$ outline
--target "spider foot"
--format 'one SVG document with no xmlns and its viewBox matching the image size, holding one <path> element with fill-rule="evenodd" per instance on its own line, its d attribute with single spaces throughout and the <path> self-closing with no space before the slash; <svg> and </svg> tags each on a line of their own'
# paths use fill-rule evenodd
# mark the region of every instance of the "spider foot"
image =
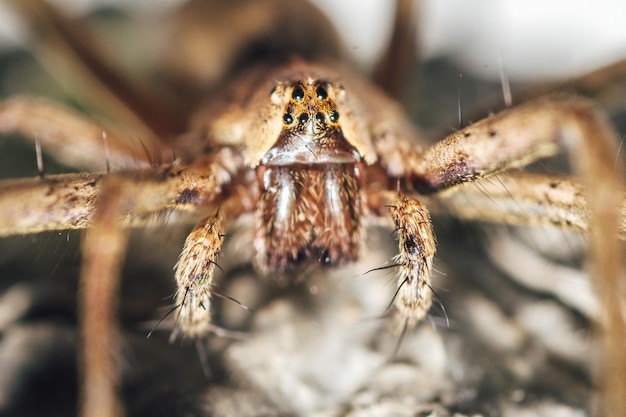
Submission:
<svg viewBox="0 0 626 417">
<path fill-rule="evenodd" d="M 391 216 L 395 223 L 398 240 L 399 252 L 394 259 L 399 267 L 398 288 L 394 297 L 396 328 L 399 334 L 407 328 L 412 328 L 424 318 L 432 303 L 432 292 L 430 281 L 432 263 L 435 252 L 435 238 L 432 228 L 429 212 L 422 203 L 407 196 L 398 196 L 390 208 Z"/>
<path fill-rule="evenodd" d="M 184 336 L 195 339 L 204 337 L 212 331 L 210 306 L 214 270 L 217 265 L 216 261 L 222 246 L 224 237 L 223 233 L 224 223 L 223 217 L 219 214 L 205 218 L 196 226 L 188 236 L 176 267 L 175 279 L 177 284 L 176 300 L 179 310 L 176 321 L 179 328 Z"/>
</svg>

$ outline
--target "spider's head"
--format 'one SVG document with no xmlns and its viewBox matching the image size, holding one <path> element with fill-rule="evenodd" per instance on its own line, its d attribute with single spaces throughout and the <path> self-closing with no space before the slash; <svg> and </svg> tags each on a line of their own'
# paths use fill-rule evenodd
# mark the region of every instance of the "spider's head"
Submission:
<svg viewBox="0 0 626 417">
<path fill-rule="evenodd" d="M 273 69 L 262 66 L 258 68 L 255 81 L 243 83 L 242 91 L 250 87 L 256 90 L 245 98 L 246 103 L 241 112 L 235 113 L 237 129 L 231 129 L 228 135 L 215 135 L 219 142 L 240 145 L 246 164 L 253 168 L 259 165 L 288 165 L 292 164 L 353 163 L 363 161 L 368 164 L 376 163 L 377 157 L 369 129 L 367 113 L 358 97 L 362 92 L 357 91 L 350 73 L 344 73 L 342 69 L 319 64 L 312 64 L 295 59 L 284 66 Z M 258 84 L 257 79 L 265 80 Z"/>
<path fill-rule="evenodd" d="M 282 107 L 281 118 L 281 128 L 277 140 L 263 158 L 261 162 L 265 164 L 276 165 L 287 165 L 297 163 L 313 164 L 328 163 L 352 163 L 361 161 L 362 157 L 358 150 L 346 140 L 343 132 L 337 103 L 344 99 L 346 93 L 343 86 L 319 79 L 309 78 L 288 83 L 279 83 L 272 89 L 270 100 Z"/>
</svg>

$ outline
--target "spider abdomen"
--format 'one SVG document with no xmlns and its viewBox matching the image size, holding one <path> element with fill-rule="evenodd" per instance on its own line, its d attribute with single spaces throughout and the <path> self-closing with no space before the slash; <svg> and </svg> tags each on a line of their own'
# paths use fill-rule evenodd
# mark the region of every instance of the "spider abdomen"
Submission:
<svg viewBox="0 0 626 417">
<path fill-rule="evenodd" d="M 363 205 L 358 164 L 295 164 L 279 166 L 260 166 L 259 173 L 261 177 L 262 196 L 258 211 L 255 243 L 256 251 L 256 266 L 263 271 L 283 271 L 291 269 L 304 261 L 318 262 L 328 265 L 335 265 L 357 260 L 362 230 L 361 220 L 363 213 Z"/>
</svg>

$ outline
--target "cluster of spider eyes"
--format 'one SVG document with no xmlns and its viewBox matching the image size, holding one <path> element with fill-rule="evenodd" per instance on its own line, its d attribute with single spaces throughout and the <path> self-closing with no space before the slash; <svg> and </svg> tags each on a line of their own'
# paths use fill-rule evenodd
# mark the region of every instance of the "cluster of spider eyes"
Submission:
<svg viewBox="0 0 626 417">
<path fill-rule="evenodd" d="M 291 96 L 292 100 L 299 102 L 303 99 L 305 94 L 303 88 L 297 85 L 293 90 Z M 321 101 L 328 99 L 328 91 L 323 87 L 319 85 L 316 89 L 316 98 Z M 337 122 L 339 118 L 339 113 L 334 110 L 329 111 L 328 119 L 333 123 Z M 293 116 L 287 111 L 283 116 L 283 120 L 285 124 L 289 125 L 294 122 Z M 298 117 L 299 124 L 304 124 L 308 122 L 309 118 L 309 114 L 303 112 Z M 316 122 L 320 124 L 324 123 L 326 117 L 323 112 L 317 112 L 315 115 Z"/>
</svg>

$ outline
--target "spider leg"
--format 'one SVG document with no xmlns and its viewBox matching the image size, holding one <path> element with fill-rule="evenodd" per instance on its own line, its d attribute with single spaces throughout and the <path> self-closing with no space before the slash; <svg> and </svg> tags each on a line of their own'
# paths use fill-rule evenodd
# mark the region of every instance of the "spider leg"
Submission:
<svg viewBox="0 0 626 417">
<path fill-rule="evenodd" d="M 175 278 L 177 286 L 176 303 L 179 309 L 176 319 L 177 326 L 187 338 L 199 338 L 205 336 L 210 332 L 211 318 L 211 295 L 214 272 L 224 239 L 224 231 L 226 230 L 225 217 L 219 210 L 216 214 L 205 218 L 199 222 L 188 236 L 176 267 Z"/>
<path fill-rule="evenodd" d="M 115 323 L 116 299 L 127 239 L 126 225 L 123 221 L 124 213 L 133 212 L 136 203 L 146 207 L 145 196 L 140 195 L 135 181 L 119 175 L 109 175 L 102 178 L 95 208 L 83 241 L 83 263 L 80 280 L 83 296 L 80 309 L 82 336 L 82 384 L 81 415 L 118 416 L 122 410 L 116 389 L 118 376 L 115 361 L 117 328 Z M 251 210 L 254 206 L 255 188 L 238 185 L 234 189 L 215 216 L 207 217 L 193 230 L 186 242 L 178 266 L 176 277 L 179 286 L 178 301 L 180 306 L 179 321 L 181 328 L 187 335 L 197 337 L 211 330 L 209 306 L 212 276 L 223 238 L 223 231 L 230 220 L 236 218 L 242 211 Z"/>
<path fill-rule="evenodd" d="M 89 226 L 96 206 L 96 202 L 104 180 L 113 176 L 123 182 L 125 190 L 133 196 L 133 204 L 126 212 L 122 213 L 122 223 L 128 226 L 153 223 L 156 214 L 169 210 L 187 210 L 212 204 L 220 198 L 224 187 L 228 184 L 243 162 L 239 156 L 229 148 L 224 148 L 200 160 L 192 166 L 170 166 L 158 167 L 137 171 L 108 174 L 68 174 L 26 179 L 0 181 L 0 236 L 6 236 L 40 232 L 50 230 L 81 229 Z"/>
<path fill-rule="evenodd" d="M 81 327 L 83 335 L 82 359 L 84 367 L 83 373 L 81 415 L 119 415 L 120 406 L 116 391 L 115 342 L 116 328 L 114 320 L 120 266 L 126 246 L 126 232 L 121 228 L 149 222 L 158 214 L 171 209 L 182 210 L 219 203 L 225 189 L 243 161 L 229 149 L 225 148 L 199 160 L 193 167 L 170 166 L 148 169 L 141 171 L 110 174 L 72 174 L 22 180 L 8 180 L 0 182 L 0 235 L 5 236 L 60 229 L 88 228 L 83 246 L 84 258 L 81 280 L 83 298 L 81 302 Z"/>
<path fill-rule="evenodd" d="M 406 95 L 407 85 L 414 75 L 419 61 L 418 44 L 416 36 L 417 31 L 416 27 L 415 10 L 417 6 L 415 0 L 395 0 L 395 12 L 392 36 L 373 76 L 374 82 L 382 88 L 391 96 L 402 102 Z"/>
<path fill-rule="evenodd" d="M 0 102 L 0 134 L 18 133 L 26 139 L 39 141 L 45 150 L 59 161 L 71 166 L 102 172 L 109 164 L 114 170 L 138 166 L 148 167 L 151 163 L 168 161 L 171 151 L 159 148 L 155 141 L 131 144 L 132 135 L 120 133 L 66 107 L 45 99 L 26 96 L 16 96 Z M 103 156 L 108 154 L 109 162 Z"/>
<path fill-rule="evenodd" d="M 399 270 L 398 281 L 398 288 L 395 294 L 393 302 L 396 309 L 396 332 L 402 332 L 407 328 L 412 328 L 423 319 L 429 310 L 432 303 L 432 291 L 430 282 L 432 263 L 436 248 L 436 243 L 429 212 L 424 204 L 406 195 L 398 194 L 394 195 L 390 192 L 381 192 L 381 201 L 388 201 L 389 214 L 396 227 L 396 231 L 398 238 L 398 254 L 394 259 Z"/>
<path fill-rule="evenodd" d="M 80 416 L 115 416 L 122 415 L 122 408 L 117 390 L 119 374 L 116 358 L 119 337 L 116 324 L 117 300 L 121 271 L 127 244 L 127 232 L 120 223 L 119 216 L 129 202 L 129 196 L 125 191 L 119 178 L 108 178 L 98 199 L 98 206 L 94 213 L 92 225 L 83 236 L 82 249 L 83 262 L 81 267 L 80 284 L 82 295 L 79 308 L 81 323 L 80 367 L 82 380 L 81 387 Z"/>
<path fill-rule="evenodd" d="M 597 173 L 613 171 L 613 167 L 602 167 L 605 161 L 612 161 L 618 141 L 615 133 L 603 116 L 586 100 L 554 96 L 531 102 L 488 118 L 453 133 L 424 152 L 409 155 L 405 164 L 406 175 L 413 186 L 421 193 L 437 192 L 456 185 L 477 180 L 507 169 L 522 167 L 536 160 L 557 154 L 562 148 L 570 151 L 576 169 L 585 174 L 590 170 Z"/>
<path fill-rule="evenodd" d="M 562 229 L 567 229 L 585 233 L 589 231 L 589 210 L 583 187 L 579 182 L 564 176 L 511 171 L 507 173 L 456 187 L 442 194 L 440 199 L 433 199 L 430 208 L 450 213 L 459 218 L 524 226 L 557 226 Z M 626 197 L 620 205 L 619 235 L 621 239 L 626 239 Z"/>
<path fill-rule="evenodd" d="M 216 262 L 224 240 L 225 222 L 224 215 L 219 212 L 214 215 L 205 218 L 199 222 L 188 236 L 176 267 L 175 278 L 177 286 L 176 299 L 176 304 L 179 308 L 176 320 L 178 326 L 185 336 L 197 338 L 208 334 L 211 321 L 210 302 L 213 278 Z"/>
<path fill-rule="evenodd" d="M 563 148 L 570 152 L 573 167 L 583 182 L 588 208 L 591 268 L 597 296 L 603 302 L 598 324 L 601 336 L 598 357 L 600 361 L 598 415 L 619 416 L 626 407 L 626 356 L 626 325 L 623 282 L 621 275 L 621 247 L 618 243 L 619 208 L 623 200 L 621 176 L 613 163 L 618 141 L 615 133 L 604 116 L 585 100 L 555 97 L 532 102 L 489 118 L 454 133 L 422 154 L 416 152 L 406 157 L 405 172 L 407 178 L 419 192 L 430 193 L 460 184 L 478 180 L 507 169 L 524 166 L 535 160 L 553 155 Z"/>
<path fill-rule="evenodd" d="M 226 231 L 231 222 L 242 214 L 253 210 L 258 196 L 254 187 L 248 188 L 240 187 L 221 205 L 216 213 L 201 220 L 188 235 L 176 267 L 175 278 L 177 284 L 176 303 L 179 308 L 177 319 L 177 324 L 184 336 L 197 339 L 208 335 L 212 330 L 210 304 L 214 272 L 223 243 Z"/>
<path fill-rule="evenodd" d="M 117 61 L 106 54 L 103 49 L 98 47 L 95 36 L 79 22 L 68 17 L 60 10 L 43 0 L 9 1 L 11 7 L 20 14 L 20 18 L 26 24 L 34 43 L 35 54 L 39 61 L 72 96 L 118 121 L 133 129 L 142 138 L 153 137 L 163 140 L 168 139 L 165 135 L 180 131 L 183 125 L 177 116 L 172 96 L 166 100 L 154 91 L 139 87 L 124 76 L 125 70 L 112 64 Z"/>
</svg>

